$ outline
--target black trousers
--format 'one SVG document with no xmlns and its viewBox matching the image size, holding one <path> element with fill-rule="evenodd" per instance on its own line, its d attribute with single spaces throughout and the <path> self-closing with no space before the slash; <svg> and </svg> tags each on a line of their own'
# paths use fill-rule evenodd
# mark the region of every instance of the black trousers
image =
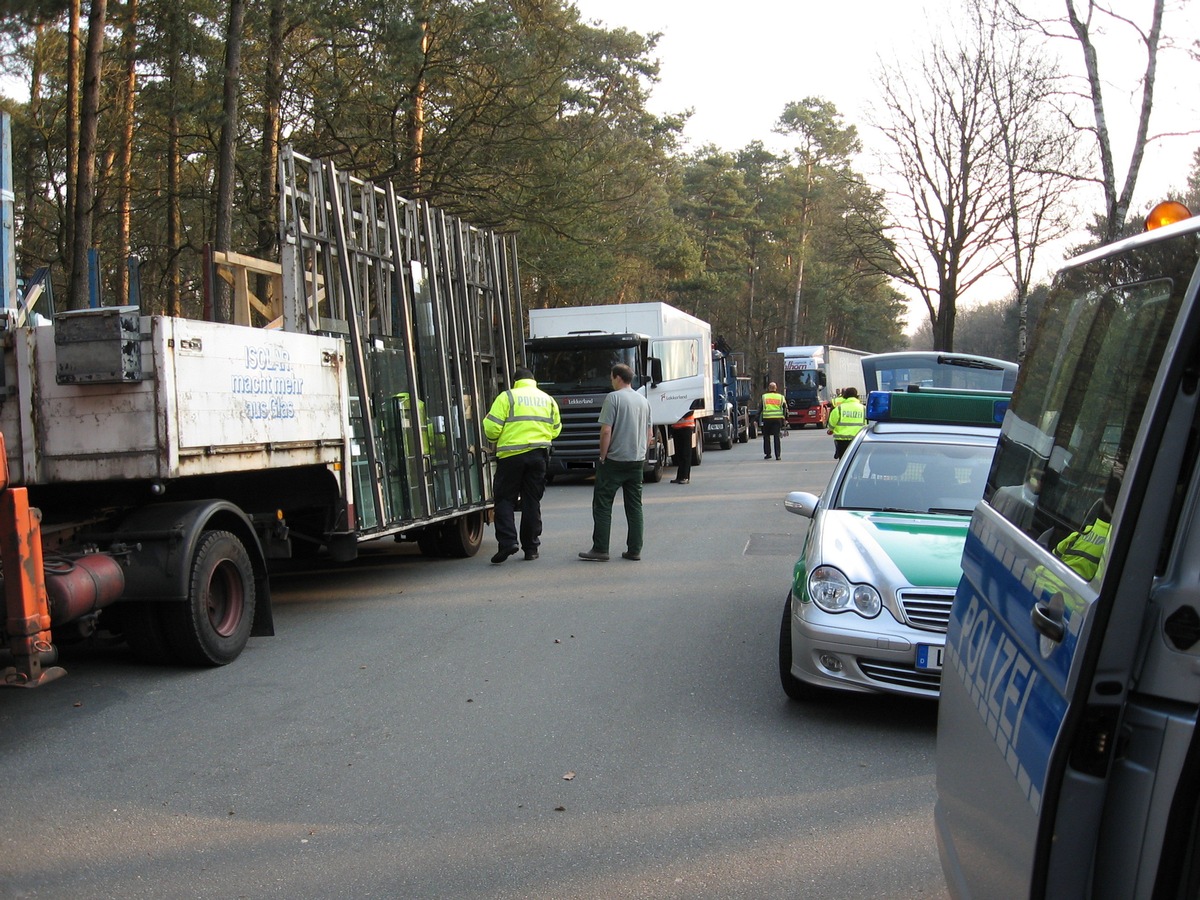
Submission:
<svg viewBox="0 0 1200 900">
<path fill-rule="evenodd" d="M 777 459 L 781 457 L 781 433 L 784 420 L 780 418 L 767 418 L 762 420 L 762 430 L 764 457 L 770 457 L 772 449 L 771 444 L 773 438 L 773 445 L 774 455 Z"/>
<path fill-rule="evenodd" d="M 691 441 L 692 429 L 678 428 L 672 428 L 672 434 L 673 452 L 676 458 L 677 470 L 676 479 L 681 480 L 690 480 L 690 470 L 692 463 L 692 450 Z"/>
<path fill-rule="evenodd" d="M 540 502 L 544 494 L 548 454 L 540 449 L 498 459 L 493 485 L 495 497 L 494 510 L 496 539 L 500 548 L 520 547 L 527 552 L 539 548 L 542 529 Z M 519 536 L 515 520 L 515 512 L 519 504 L 521 516 Z"/>
</svg>

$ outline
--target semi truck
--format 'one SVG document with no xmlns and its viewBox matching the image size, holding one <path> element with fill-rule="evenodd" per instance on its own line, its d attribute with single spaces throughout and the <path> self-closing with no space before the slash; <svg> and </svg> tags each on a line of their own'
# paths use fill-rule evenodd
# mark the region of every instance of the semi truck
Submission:
<svg viewBox="0 0 1200 900">
<path fill-rule="evenodd" d="M 672 447 L 670 429 L 679 422 L 691 423 L 692 465 L 702 464 L 705 421 L 713 414 L 711 332 L 709 323 L 663 302 L 635 303 L 529 310 L 529 331 L 525 346 L 526 364 L 534 373 L 540 388 L 555 397 L 560 407 L 563 429 L 553 443 L 547 477 L 568 473 L 583 474 L 594 472 L 599 452 L 599 414 L 606 394 L 611 390 L 610 369 L 619 362 L 629 365 L 635 375 L 634 387 L 651 401 L 654 439 L 647 451 L 645 480 L 659 482 Z"/>
<path fill-rule="evenodd" d="M 313 161 L 285 149 L 281 171 L 281 257 L 278 262 L 218 253 L 213 264 L 232 284 L 232 323 L 145 314 L 134 305 L 42 312 L 48 324 L 30 325 L 28 308 L 8 289 L 0 313 L 4 393 L 0 400 L 0 429 L 5 447 L 0 493 L 0 546 L 7 614 L 0 632 L 2 683 L 33 688 L 61 675 L 56 645 L 103 631 L 123 636 L 136 655 L 149 661 L 222 666 L 237 658 L 251 636 L 273 634 L 268 566 L 275 559 L 322 553 L 335 562 L 354 559 L 360 542 L 385 538 L 415 542 L 425 555 L 470 556 L 478 550 L 492 506 L 491 462 L 480 419 L 497 393 L 509 383 L 514 365 L 511 309 L 517 308 L 514 245 L 501 237 L 396 195 L 392 187 L 342 176 L 331 161 Z M 256 274 L 271 285 L 261 298 L 250 291 Z M 2 266 L 10 273 L 15 262 L 9 248 Z"/>
<path fill-rule="evenodd" d="M 713 414 L 705 420 L 704 431 L 705 442 L 725 450 L 731 449 L 735 442 L 746 443 L 749 438 L 749 420 L 747 400 L 739 388 L 739 371 L 744 365 L 744 354 L 736 353 L 723 338 L 718 337 L 712 348 L 713 376 Z"/>
<path fill-rule="evenodd" d="M 860 395 L 865 395 L 864 377 L 861 361 L 867 352 L 833 345 L 809 345 L 777 348 L 784 358 L 784 392 L 787 402 L 787 426 L 802 428 L 809 425 L 824 428 L 835 396 L 846 387 L 854 387 Z"/>
</svg>

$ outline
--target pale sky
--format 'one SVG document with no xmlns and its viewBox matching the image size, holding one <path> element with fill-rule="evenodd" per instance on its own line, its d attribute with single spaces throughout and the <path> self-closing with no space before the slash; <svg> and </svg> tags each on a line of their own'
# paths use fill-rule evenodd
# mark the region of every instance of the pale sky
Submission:
<svg viewBox="0 0 1200 900">
<path fill-rule="evenodd" d="M 662 32 L 655 54 L 662 67 L 648 106 L 656 114 L 694 109 L 684 133 L 692 149 L 710 142 L 732 152 L 757 139 L 775 151 L 785 147 L 771 131 L 786 103 L 814 95 L 833 102 L 848 123 L 854 124 L 867 147 L 883 147 L 865 116 L 880 58 L 888 62 L 913 58 L 936 29 L 948 25 L 956 0 L 689 0 L 573 0 L 584 19 L 643 33 Z M 1160 52 L 1151 133 L 1200 129 L 1200 63 L 1187 60 L 1186 54 Z M 1184 184 L 1200 134 L 1168 139 L 1149 148 L 1139 176 L 1134 209 Z M 1116 135 L 1140 101 L 1140 82 L 1134 77 L 1113 83 L 1104 100 Z M 1191 0 L 1183 11 L 1169 8 L 1179 0 L 1169 0 L 1163 31 L 1186 47 L 1200 35 L 1200 3 Z M 1136 66 L 1144 66 L 1144 57 L 1133 55 L 1127 45 L 1099 45 L 1101 71 L 1115 74 L 1122 53 Z M 1082 71 L 1077 44 L 1060 43 L 1069 71 Z M 1123 0 L 1124 14 L 1137 18 L 1150 6 L 1147 0 Z M 980 303 L 1002 298 L 1006 292 L 1002 283 L 994 296 L 967 297 Z M 1060 14 L 1061 0 L 1042 0 L 1054 14 Z M 1062 261 L 1061 253 L 1042 262 L 1051 269 Z M 859 169 L 869 175 L 875 164 L 865 157 Z M 1122 177 L 1129 158 L 1122 156 L 1116 163 Z M 1097 189 L 1095 207 L 1102 203 Z"/>
</svg>

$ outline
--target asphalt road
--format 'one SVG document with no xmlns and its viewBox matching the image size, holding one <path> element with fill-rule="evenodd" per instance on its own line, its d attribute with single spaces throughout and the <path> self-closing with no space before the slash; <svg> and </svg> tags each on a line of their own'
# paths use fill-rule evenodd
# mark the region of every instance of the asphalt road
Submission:
<svg viewBox="0 0 1200 900">
<path fill-rule="evenodd" d="M 837 696 L 802 706 L 786 701 L 777 677 L 777 640 L 782 607 L 805 522 L 782 509 L 788 489 L 821 490 L 832 467 L 831 440 L 810 430 L 785 437 L 783 461 L 763 461 L 758 442 L 707 452 L 688 485 L 646 485 L 647 540 L 640 563 L 619 559 L 625 522 L 617 500 L 612 561 L 588 564 L 575 556 L 590 545 L 591 481 L 555 481 L 542 504 L 546 526 L 540 560 L 490 565 L 493 535 L 473 560 L 424 560 L 411 545 L 377 544 L 352 566 L 312 565 L 273 577 L 277 636 L 255 639 L 236 663 L 217 670 L 163 669 L 136 664 L 117 646 L 66 653 L 67 677 L 37 690 L 0 691 L 0 897 L 109 898 L 884 898 L 945 897 L 932 829 L 935 705 L 880 697 Z"/>
</svg>

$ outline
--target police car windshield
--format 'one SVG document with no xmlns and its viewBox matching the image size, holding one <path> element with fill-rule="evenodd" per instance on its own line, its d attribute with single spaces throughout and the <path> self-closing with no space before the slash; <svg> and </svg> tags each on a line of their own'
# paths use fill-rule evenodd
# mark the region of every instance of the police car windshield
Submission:
<svg viewBox="0 0 1200 900">
<path fill-rule="evenodd" d="M 833 505 L 834 509 L 847 509 L 970 515 L 982 494 L 994 447 L 984 443 L 963 444 L 889 441 L 863 441 L 849 462 Z"/>
</svg>

